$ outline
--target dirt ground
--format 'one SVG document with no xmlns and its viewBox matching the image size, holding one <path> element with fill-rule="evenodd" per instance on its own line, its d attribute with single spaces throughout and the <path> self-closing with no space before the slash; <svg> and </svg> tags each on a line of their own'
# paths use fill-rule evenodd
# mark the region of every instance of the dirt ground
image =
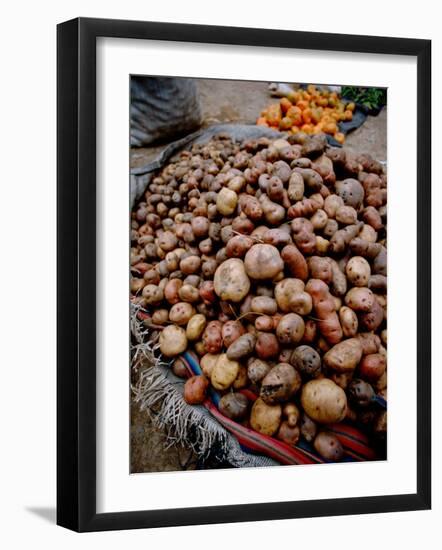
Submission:
<svg viewBox="0 0 442 550">
<path fill-rule="evenodd" d="M 261 110 L 270 103 L 278 100 L 269 96 L 267 82 L 247 82 L 212 80 L 200 79 L 198 84 L 203 116 L 203 127 L 226 122 L 254 123 Z M 165 434 L 153 426 L 145 412 L 139 411 L 137 405 L 131 404 L 131 472 L 177 471 L 199 467 L 196 458 L 189 450 L 174 446 L 165 449 L 166 439 Z M 364 124 L 347 136 L 345 147 L 355 152 L 367 152 L 380 161 L 387 161 L 387 109 L 385 108 L 375 117 L 369 116 Z M 156 157 L 167 144 L 131 150 L 131 167 L 139 167 L 149 162 Z"/>
</svg>

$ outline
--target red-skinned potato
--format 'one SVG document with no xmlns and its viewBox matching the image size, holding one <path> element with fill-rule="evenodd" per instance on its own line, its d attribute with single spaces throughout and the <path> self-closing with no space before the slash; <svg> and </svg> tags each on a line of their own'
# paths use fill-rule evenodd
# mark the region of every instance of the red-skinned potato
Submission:
<svg viewBox="0 0 442 550">
<path fill-rule="evenodd" d="M 256 353 L 259 358 L 264 360 L 274 358 L 278 356 L 280 348 L 278 340 L 274 334 L 270 333 L 266 333 L 262 332 L 264 333 L 259 333 L 257 339 L 255 347 Z"/>
<path fill-rule="evenodd" d="M 202 338 L 203 343 L 207 352 L 213 354 L 217 354 L 221 352 L 222 347 L 223 343 L 222 334 L 222 323 L 219 321 L 210 321 L 207 325 L 203 333 Z"/>
<path fill-rule="evenodd" d="M 327 285 L 322 281 L 318 279 L 310 279 L 305 288 L 305 289 L 312 297 L 313 305 L 317 321 L 317 325 L 319 330 L 324 337 L 330 344 L 334 344 L 340 341 L 343 335 L 338 316 L 335 310 L 335 304 Z"/>
<path fill-rule="evenodd" d="M 227 348 L 236 340 L 242 335 L 246 333 L 246 330 L 239 320 L 230 320 L 223 324 L 222 329 L 222 337 L 224 345 Z"/>
<path fill-rule="evenodd" d="M 382 354 L 377 353 L 375 354 L 369 354 L 364 356 L 361 361 L 359 367 L 359 374 L 362 379 L 371 383 L 375 382 L 385 373 L 386 367 L 386 359 Z"/>
<path fill-rule="evenodd" d="M 300 279 L 304 281 L 307 280 L 309 272 L 307 263 L 303 255 L 295 245 L 291 244 L 284 247 L 281 252 L 281 256 L 284 262 L 288 267 L 293 277 Z"/>
<path fill-rule="evenodd" d="M 288 421 L 283 421 L 280 426 L 276 437 L 288 445 L 295 446 L 298 441 L 300 437 L 300 428 L 297 426 L 290 426 Z"/>
<path fill-rule="evenodd" d="M 186 403 L 193 405 L 197 404 L 201 404 L 205 400 L 208 387 L 209 383 L 206 377 L 201 375 L 191 377 L 184 383 L 184 391 L 183 396 Z"/>
<path fill-rule="evenodd" d="M 320 432 L 316 437 L 313 444 L 315 449 L 322 457 L 328 461 L 335 462 L 341 460 L 344 455 L 344 451 L 342 445 L 337 437 L 333 433 L 329 432 Z"/>
</svg>

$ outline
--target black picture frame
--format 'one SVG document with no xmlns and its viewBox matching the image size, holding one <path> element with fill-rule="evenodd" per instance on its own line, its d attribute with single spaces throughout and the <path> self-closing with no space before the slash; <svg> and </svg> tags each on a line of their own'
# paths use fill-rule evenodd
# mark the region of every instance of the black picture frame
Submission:
<svg viewBox="0 0 442 550">
<path fill-rule="evenodd" d="M 57 63 L 58 214 L 57 313 L 58 330 L 57 343 L 57 524 L 79 532 L 294 518 L 418 510 L 430 509 L 431 502 L 431 256 L 431 40 L 349 35 L 149 22 L 80 18 L 58 24 L 57 33 L 58 58 Z M 235 505 L 109 513 L 96 513 L 96 241 L 96 45 L 97 37 L 110 37 L 285 48 L 414 56 L 417 60 L 417 239 L 417 491 L 413 494 Z"/>
</svg>

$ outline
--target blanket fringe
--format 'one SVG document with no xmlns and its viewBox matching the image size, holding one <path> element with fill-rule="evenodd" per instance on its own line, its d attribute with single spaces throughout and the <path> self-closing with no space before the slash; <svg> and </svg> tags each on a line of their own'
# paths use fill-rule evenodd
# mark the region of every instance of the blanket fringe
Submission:
<svg viewBox="0 0 442 550">
<path fill-rule="evenodd" d="M 207 458 L 212 451 L 217 449 L 217 458 L 222 460 L 226 457 L 228 442 L 225 429 L 214 419 L 210 417 L 202 406 L 190 406 L 183 400 L 182 391 L 182 380 L 174 385 L 166 374 L 165 369 L 170 369 L 170 363 L 164 360 L 159 350 L 158 333 L 146 328 L 138 316 L 140 305 L 131 304 L 131 331 L 135 341 L 131 346 L 132 356 L 132 368 L 140 373 L 138 382 L 132 386 L 135 401 L 142 410 L 146 411 L 155 426 L 165 431 L 169 447 L 177 444 L 189 447 L 201 458 Z"/>
</svg>

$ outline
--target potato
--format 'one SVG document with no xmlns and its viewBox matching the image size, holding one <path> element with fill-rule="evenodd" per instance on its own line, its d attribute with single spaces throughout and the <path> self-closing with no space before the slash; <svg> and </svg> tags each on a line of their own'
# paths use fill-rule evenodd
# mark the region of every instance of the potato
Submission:
<svg viewBox="0 0 442 550">
<path fill-rule="evenodd" d="M 291 278 L 287 278 L 282 280 L 276 284 L 274 293 L 277 304 L 279 309 L 283 312 L 291 312 L 291 300 L 293 296 L 298 294 L 304 291 L 304 283 L 299 279 Z"/>
<path fill-rule="evenodd" d="M 328 461 L 335 462 L 341 460 L 344 454 L 344 451 L 342 445 L 337 437 L 333 433 L 329 432 L 319 432 L 314 441 L 313 445 L 315 449 L 322 457 Z"/>
<path fill-rule="evenodd" d="M 360 342 L 357 338 L 349 338 L 333 346 L 323 357 L 324 364 L 329 368 L 338 373 L 345 373 L 354 371 L 354 370 L 359 363 L 362 357 L 362 346 Z"/>
<path fill-rule="evenodd" d="M 299 374 L 294 368 L 293 366 L 287 363 L 280 363 L 272 368 L 262 381 L 260 393 L 261 399 L 267 404 L 272 405 L 276 403 L 284 402 L 291 398 L 299 389 L 301 385 L 301 378 Z"/>
<path fill-rule="evenodd" d="M 224 346 L 228 347 L 236 340 L 242 335 L 246 333 L 246 330 L 239 320 L 230 320 L 223 324 L 222 331 L 222 335 Z"/>
<path fill-rule="evenodd" d="M 251 238 L 245 235 L 237 235 L 230 238 L 226 244 L 226 253 L 229 258 L 243 258 L 246 253 L 252 246 L 254 242 Z"/>
<path fill-rule="evenodd" d="M 274 318 L 267 315 L 261 315 L 255 319 L 255 321 L 254 325 L 257 331 L 260 332 L 269 332 L 273 331 L 274 327 L 274 323 L 273 319 Z"/>
<path fill-rule="evenodd" d="M 376 436 L 382 439 L 386 438 L 387 430 L 387 411 L 381 411 L 377 416 L 374 423 L 374 432 Z"/>
<path fill-rule="evenodd" d="M 287 418 L 287 422 L 290 427 L 292 427 L 296 426 L 299 422 L 300 418 L 300 413 L 301 415 L 299 408 L 293 403 L 286 403 L 283 408 L 283 415 Z"/>
<path fill-rule="evenodd" d="M 302 437 L 309 443 L 313 441 L 316 435 L 317 427 L 315 423 L 307 414 L 303 413 L 301 418 L 301 422 L 300 427 Z"/>
<path fill-rule="evenodd" d="M 374 300 L 373 305 L 370 311 L 360 314 L 360 325 L 364 330 L 369 331 L 375 331 L 379 328 L 382 323 L 384 319 L 384 309 L 380 304 L 378 300 L 380 296 L 376 295 Z"/>
<path fill-rule="evenodd" d="M 321 372 L 321 358 L 315 349 L 306 345 L 302 345 L 295 348 L 291 355 L 290 362 L 296 369 L 300 373 L 308 377 L 315 377 Z"/>
<path fill-rule="evenodd" d="M 303 254 L 311 254 L 315 251 L 316 247 L 316 240 L 312 223 L 308 220 L 304 218 L 300 217 L 293 220 L 291 225 L 293 234 L 293 238 L 296 245 Z"/>
<path fill-rule="evenodd" d="M 202 340 L 204 344 L 206 352 L 213 354 L 216 354 L 220 353 L 223 344 L 222 335 L 222 323 L 217 320 L 215 321 L 210 321 L 205 328 L 202 336 Z"/>
<path fill-rule="evenodd" d="M 169 317 L 170 321 L 178 325 L 186 325 L 189 321 L 192 316 L 195 315 L 195 310 L 192 305 L 186 302 L 178 302 L 172 306 L 169 312 Z"/>
<path fill-rule="evenodd" d="M 378 352 L 381 344 L 380 338 L 378 335 L 371 333 L 359 333 L 355 336 L 359 341 L 361 343 L 363 355 L 370 354 Z"/>
<path fill-rule="evenodd" d="M 367 287 L 370 279 L 371 274 L 371 270 L 370 265 L 366 259 L 361 256 L 353 256 L 348 262 L 346 266 L 346 274 L 348 279 L 352 285 L 359 287 Z"/>
<path fill-rule="evenodd" d="M 250 289 L 250 281 L 246 273 L 244 263 L 239 259 L 234 258 L 224 261 L 217 269 L 214 278 L 214 288 L 217 295 L 223 300 L 238 302 L 242 300 L 248 293 Z"/>
<path fill-rule="evenodd" d="M 356 405 L 360 407 L 367 407 L 372 404 L 375 397 L 375 392 L 372 386 L 363 380 L 355 378 L 350 383 L 348 387 L 348 391 L 349 399 Z"/>
<path fill-rule="evenodd" d="M 378 237 L 377 233 L 371 225 L 365 224 L 364 224 L 358 236 L 360 238 L 367 242 L 372 243 L 376 243 Z"/>
<path fill-rule="evenodd" d="M 373 261 L 373 266 L 372 271 L 374 274 L 378 274 L 382 275 L 387 276 L 387 253 L 386 249 L 383 245 L 379 252 L 375 257 Z M 375 243 L 378 244 L 380 243 Z"/>
<path fill-rule="evenodd" d="M 371 290 L 366 287 L 361 286 L 352 288 L 345 296 L 345 304 L 355 311 L 362 312 L 367 312 L 371 311 L 374 305 L 375 299 L 374 295 Z"/>
<path fill-rule="evenodd" d="M 338 181 L 335 186 L 336 194 L 341 197 L 345 205 L 351 206 L 357 210 L 361 206 L 364 198 L 364 189 L 361 184 L 357 179 L 349 178 L 342 181 Z"/>
<path fill-rule="evenodd" d="M 339 195 L 332 194 L 325 198 L 324 205 L 324 209 L 329 219 L 334 219 L 336 215 L 337 210 L 344 205 L 344 201 Z"/>
<path fill-rule="evenodd" d="M 385 373 L 386 367 L 386 359 L 382 354 L 377 353 L 375 354 L 368 354 L 363 357 L 360 363 L 359 368 L 359 374 L 362 379 L 370 383 L 374 383 Z"/>
<path fill-rule="evenodd" d="M 250 420 L 250 424 L 253 429 L 265 435 L 272 436 L 277 432 L 281 422 L 282 412 L 281 406 L 279 404 L 271 405 L 266 404 L 260 397 L 254 403 L 251 410 Z"/>
<path fill-rule="evenodd" d="M 327 223 L 323 230 L 323 233 L 325 237 L 331 237 L 338 231 L 339 227 L 337 222 L 333 219 L 328 219 Z"/>
<path fill-rule="evenodd" d="M 183 273 L 187 275 L 191 274 L 196 273 L 200 270 L 201 262 L 201 258 L 196 255 L 191 255 L 186 257 L 181 260 L 179 265 L 180 269 Z"/>
<path fill-rule="evenodd" d="M 339 230 L 335 232 L 330 240 L 330 244 L 329 249 L 333 254 L 343 254 L 346 250 L 350 242 L 357 237 L 362 226 L 362 222 L 357 222 L 357 223 L 350 225 L 345 226 L 344 228 Z"/>
<path fill-rule="evenodd" d="M 304 410 L 310 418 L 319 423 L 328 423 L 339 422 L 344 419 L 346 413 L 347 403 L 347 398 L 345 392 L 330 379 L 324 378 L 309 381 L 303 386 L 301 396 L 301 403 Z"/>
<path fill-rule="evenodd" d="M 187 349 L 187 338 L 184 329 L 175 325 L 168 325 L 161 331 L 159 339 L 160 350 L 163 355 L 167 357 L 173 357 L 182 353 Z"/>
<path fill-rule="evenodd" d="M 263 234 L 262 239 L 265 244 L 270 244 L 277 247 L 282 247 L 287 245 L 291 243 L 290 229 L 289 226 L 281 226 L 280 228 L 276 228 L 270 229 Z M 287 231 L 285 228 L 283 227 L 287 227 Z"/>
<path fill-rule="evenodd" d="M 168 252 L 173 250 L 177 247 L 178 239 L 176 235 L 170 231 L 164 231 L 159 235 L 158 240 L 158 245 L 163 251 Z"/>
<path fill-rule="evenodd" d="M 283 160 L 279 160 L 272 164 L 273 165 L 272 169 L 273 175 L 277 177 L 284 183 L 288 182 L 292 172 L 289 165 L 284 161 Z"/>
<path fill-rule="evenodd" d="M 280 343 L 285 344 L 291 344 L 299 342 L 302 338 L 304 333 L 305 328 L 305 324 L 303 318 L 299 315 L 294 313 L 290 313 L 283 316 L 279 322 L 276 329 L 276 335 Z"/>
<path fill-rule="evenodd" d="M 206 217 L 202 216 L 195 216 L 191 221 L 191 225 L 193 233 L 197 238 L 202 238 L 207 237 L 209 231 L 210 223 Z"/>
<path fill-rule="evenodd" d="M 299 201 L 303 199 L 304 193 L 304 180 L 301 174 L 296 172 L 292 172 L 289 180 L 288 189 L 288 193 L 289 199 L 293 202 Z"/>
<path fill-rule="evenodd" d="M 331 293 L 335 296 L 344 296 L 347 291 L 347 279 L 345 275 L 341 270 L 338 263 L 332 258 L 327 258 L 331 266 L 332 275 L 332 279 L 330 285 L 330 289 Z"/>
<path fill-rule="evenodd" d="M 290 310 L 294 313 L 303 316 L 307 315 L 311 312 L 313 305 L 311 295 L 304 291 L 292 295 L 290 298 L 289 303 Z"/>
<path fill-rule="evenodd" d="M 343 389 L 345 390 L 347 388 L 348 384 L 352 377 L 352 373 L 339 373 L 333 372 L 330 377 L 330 379 Z"/>
<path fill-rule="evenodd" d="M 328 258 L 324 258 L 317 256 L 312 256 L 308 258 L 308 264 L 310 273 L 310 277 L 314 279 L 319 279 L 323 281 L 328 284 L 330 284 L 332 280 L 333 276 L 332 270 L 332 266 Z"/>
<path fill-rule="evenodd" d="M 256 338 L 252 333 L 248 333 L 241 336 L 232 343 L 227 349 L 226 356 L 231 360 L 238 360 L 245 357 L 249 356 L 253 351 L 255 346 Z"/>
<path fill-rule="evenodd" d="M 199 288 L 199 293 L 201 298 L 205 304 L 213 304 L 217 299 L 214 287 L 214 281 L 203 281 Z"/>
<path fill-rule="evenodd" d="M 165 286 L 164 291 L 164 297 L 169 304 L 175 304 L 180 302 L 179 291 L 183 284 L 182 280 L 176 278 L 168 281 Z"/>
<path fill-rule="evenodd" d="M 387 277 L 383 275 L 375 274 L 377 275 L 371 275 L 368 283 L 368 287 L 372 290 L 374 290 L 378 292 L 386 293 L 387 291 Z"/>
<path fill-rule="evenodd" d="M 219 354 L 214 354 L 206 353 L 201 357 L 200 361 L 200 365 L 203 372 L 206 377 L 210 379 L 213 368 L 215 365 L 219 357 Z"/>
<path fill-rule="evenodd" d="M 186 333 L 187 339 L 191 341 L 198 340 L 201 336 L 205 328 L 207 322 L 205 316 L 201 314 L 195 314 L 188 321 L 186 329 Z"/>
<path fill-rule="evenodd" d="M 198 302 L 200 298 L 200 295 L 198 289 L 193 286 L 189 284 L 183 284 L 179 290 L 178 293 L 180 300 L 185 302 L 192 303 Z"/>
<path fill-rule="evenodd" d="M 320 332 L 329 344 L 335 344 L 341 340 L 343 335 L 338 316 L 335 310 L 335 304 L 333 299 L 325 282 L 318 279 L 310 279 L 305 288 L 306 291 L 311 295 L 316 316 L 318 318 L 317 325 Z"/>
<path fill-rule="evenodd" d="M 259 358 L 264 360 L 274 358 L 278 356 L 280 348 L 278 340 L 274 334 L 262 332 L 258 334 L 258 335 L 255 347 L 256 353 Z"/>
<path fill-rule="evenodd" d="M 238 375 L 240 364 L 236 361 L 230 360 L 225 353 L 219 355 L 218 359 L 213 368 L 211 374 L 211 382 L 214 388 L 218 390 L 227 390 L 233 383 Z"/>
<path fill-rule="evenodd" d="M 259 201 L 256 197 L 249 195 L 242 194 L 240 197 L 240 203 L 242 212 L 251 220 L 255 222 L 261 219 L 263 215 L 263 210 Z"/>
<path fill-rule="evenodd" d="M 290 426 L 288 421 L 283 421 L 280 426 L 278 431 L 276 437 L 280 440 L 291 446 L 295 446 L 298 441 L 300 437 L 300 428 L 297 426 Z"/>
<path fill-rule="evenodd" d="M 350 308 L 346 306 L 342 306 L 339 310 L 339 317 L 343 332 L 343 333 L 346 338 L 350 338 L 356 335 L 358 330 L 358 319 L 356 313 Z"/>
<path fill-rule="evenodd" d="M 246 254 L 244 262 L 245 271 L 250 278 L 257 280 L 272 279 L 280 273 L 284 267 L 284 263 L 277 248 L 271 245 L 265 244 L 254 244 Z"/>
<path fill-rule="evenodd" d="M 357 212 L 353 207 L 344 205 L 338 208 L 336 212 L 335 218 L 340 224 L 346 225 L 355 224 L 357 221 Z"/>
<path fill-rule="evenodd" d="M 276 300 L 270 297 L 266 296 L 257 296 L 252 299 L 251 306 L 251 310 L 254 312 L 263 314 L 268 315 L 274 315 L 277 311 L 277 304 Z"/>
<path fill-rule="evenodd" d="M 238 374 L 234 382 L 233 381 L 232 387 L 237 390 L 240 390 L 245 388 L 249 385 L 249 381 L 247 375 L 247 368 L 242 364 L 240 364 Z"/>
<path fill-rule="evenodd" d="M 248 411 L 249 402 L 246 396 L 240 393 L 236 392 L 230 392 L 223 396 L 220 400 L 219 405 L 219 409 L 221 413 L 231 419 L 236 420 L 240 420 L 244 419 Z"/>
<path fill-rule="evenodd" d="M 266 362 L 260 359 L 252 358 L 248 363 L 247 369 L 247 373 L 248 377 L 253 384 L 259 384 L 271 369 L 270 365 Z"/>
<path fill-rule="evenodd" d="M 276 225 L 280 224 L 284 221 L 286 214 L 285 208 L 279 204 L 276 203 L 270 200 L 266 194 L 262 194 L 259 199 L 260 205 L 263 211 L 265 218 L 268 223 L 272 225 Z"/>
<path fill-rule="evenodd" d="M 205 399 L 209 383 L 205 376 L 200 375 L 190 377 L 185 383 L 184 386 L 184 391 L 183 396 L 186 403 L 194 405 L 203 403 Z"/>
<path fill-rule="evenodd" d="M 231 215 L 235 211 L 237 204 L 238 200 L 238 196 L 236 192 L 225 187 L 218 192 L 216 203 L 217 209 L 222 215 L 227 216 Z"/>
<path fill-rule="evenodd" d="M 173 372 L 177 377 L 182 378 L 187 378 L 188 376 L 188 371 L 186 366 L 184 362 L 181 358 L 178 357 L 178 358 L 174 360 L 172 368 Z"/>
<path fill-rule="evenodd" d="M 159 286 L 151 284 L 147 284 L 142 290 L 142 296 L 146 301 L 147 304 L 152 305 L 157 305 L 163 300 L 164 296 L 163 290 Z"/>
<path fill-rule="evenodd" d="M 169 311 L 166 309 L 159 309 L 155 311 L 154 311 L 152 315 L 152 322 L 155 324 L 162 325 L 166 324 L 169 319 Z"/>
<path fill-rule="evenodd" d="M 320 209 L 318 209 L 313 215 L 310 219 L 311 222 L 315 231 L 318 231 L 323 229 L 327 226 L 328 219 L 327 215 L 324 210 Z"/>
<path fill-rule="evenodd" d="M 305 322 L 305 329 L 303 337 L 302 342 L 306 344 L 312 344 L 315 340 L 317 335 L 317 331 L 316 322 L 312 319 L 307 319 Z"/>
<path fill-rule="evenodd" d="M 364 209 L 363 213 L 362 218 L 365 223 L 369 225 L 376 231 L 378 231 L 383 228 L 382 218 L 378 210 L 372 206 L 369 206 Z"/>
</svg>

